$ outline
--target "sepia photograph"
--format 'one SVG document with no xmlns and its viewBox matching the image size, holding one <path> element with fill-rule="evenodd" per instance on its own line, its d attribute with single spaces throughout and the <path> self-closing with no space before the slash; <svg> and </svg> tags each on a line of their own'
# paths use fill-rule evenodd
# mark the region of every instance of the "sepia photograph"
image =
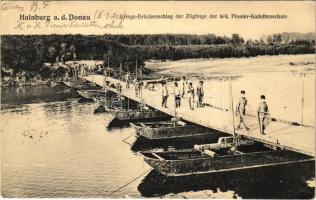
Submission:
<svg viewBox="0 0 316 200">
<path fill-rule="evenodd" d="M 315 1 L 84 1 L 1 1 L 0 25 L 1 67 L 1 198 L 113 198 L 142 199 L 147 198 L 188 199 L 315 199 L 315 74 L 316 70 L 315 49 Z"/>
</svg>

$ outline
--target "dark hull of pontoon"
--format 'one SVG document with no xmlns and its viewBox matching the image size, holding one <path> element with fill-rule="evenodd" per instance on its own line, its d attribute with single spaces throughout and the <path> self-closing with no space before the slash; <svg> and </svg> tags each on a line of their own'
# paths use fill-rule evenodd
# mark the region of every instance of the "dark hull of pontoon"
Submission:
<svg viewBox="0 0 316 200">
<path fill-rule="evenodd" d="M 178 138 L 193 137 L 200 136 L 204 136 L 212 134 L 208 128 L 203 127 L 195 125 L 187 125 L 183 126 L 167 127 L 162 124 L 161 123 L 161 127 L 157 127 L 143 126 L 136 124 L 134 124 L 135 129 L 136 129 L 138 134 L 148 139 L 155 140 L 167 139 Z"/>
<path fill-rule="evenodd" d="M 151 111 L 130 110 L 129 111 L 125 110 L 119 110 L 111 109 L 109 108 L 108 110 L 114 117 L 115 118 L 122 121 L 133 121 L 137 120 L 160 119 L 165 119 L 169 117 L 169 115 L 167 115 L 159 111 L 155 111 L 149 110 Z"/>
<path fill-rule="evenodd" d="M 84 83 L 81 81 L 63 81 L 63 84 L 67 86 L 68 87 L 76 89 L 97 89 L 101 87 L 99 86 L 97 86 L 93 84 L 89 83 Z"/>
<path fill-rule="evenodd" d="M 314 158 L 301 154 L 289 151 L 283 150 L 277 151 L 270 151 L 253 153 L 249 153 L 237 155 L 230 155 L 219 157 L 208 157 L 195 159 L 179 160 L 162 160 L 157 158 L 144 157 L 145 161 L 153 168 L 160 173 L 167 176 L 184 176 L 202 174 L 213 173 L 225 171 L 239 170 L 243 169 L 252 168 L 265 167 L 269 166 L 286 164 L 298 162 L 314 162 Z"/>
<path fill-rule="evenodd" d="M 105 96 L 105 93 L 103 89 L 103 91 L 101 90 L 79 90 L 77 91 L 80 96 L 85 99 L 92 100 L 93 100 L 93 97 L 100 96 Z"/>
</svg>

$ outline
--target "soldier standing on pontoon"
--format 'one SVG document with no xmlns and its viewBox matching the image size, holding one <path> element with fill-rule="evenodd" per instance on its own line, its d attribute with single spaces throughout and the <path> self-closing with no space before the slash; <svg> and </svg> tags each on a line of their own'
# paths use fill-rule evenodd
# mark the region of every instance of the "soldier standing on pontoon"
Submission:
<svg viewBox="0 0 316 200">
<path fill-rule="evenodd" d="M 137 88 L 138 86 L 138 97 L 142 97 L 142 90 L 143 82 L 139 80 L 138 83 Z"/>
<path fill-rule="evenodd" d="M 196 92 L 198 100 L 197 103 L 197 107 L 202 107 L 203 105 L 204 90 L 203 85 L 203 81 L 201 81 L 203 80 L 199 81 L 199 85 L 197 86 L 197 90 Z"/>
<path fill-rule="evenodd" d="M 119 95 L 121 95 L 122 89 L 122 85 L 119 83 L 117 83 L 116 86 L 117 91 Z"/>
<path fill-rule="evenodd" d="M 128 71 L 124 78 L 125 78 L 126 84 L 126 88 L 129 88 L 130 80 L 130 72 Z"/>
<path fill-rule="evenodd" d="M 243 90 L 241 90 L 241 96 L 238 101 L 236 108 L 236 116 L 240 115 L 239 116 L 239 124 L 237 126 L 237 130 L 241 129 L 241 125 L 243 125 L 248 132 L 249 128 L 246 126 L 245 121 L 246 110 L 246 106 L 248 102 L 245 96 L 245 91 Z"/>
<path fill-rule="evenodd" d="M 183 76 L 181 81 L 180 82 L 181 97 L 184 98 L 185 98 L 186 94 L 187 84 L 186 78 L 187 77 Z"/>
<path fill-rule="evenodd" d="M 168 92 L 167 86 L 165 81 L 163 81 L 162 84 L 162 107 L 167 108 L 167 100 L 169 95 Z"/>
<path fill-rule="evenodd" d="M 174 83 L 175 91 L 175 102 L 176 108 L 179 108 L 181 105 L 181 92 L 179 86 L 178 88 L 178 83 L 176 82 Z"/>
<path fill-rule="evenodd" d="M 189 84 L 187 93 L 188 95 L 189 106 L 191 110 L 194 110 L 194 94 L 195 96 L 193 85 L 191 81 Z"/>
<path fill-rule="evenodd" d="M 138 90 L 138 86 L 139 82 L 138 84 L 139 81 L 137 77 L 135 77 L 135 79 L 133 81 L 135 88 L 135 94 L 137 98 L 138 96 L 138 92 L 139 94 Z"/>
<path fill-rule="evenodd" d="M 268 106 L 265 100 L 265 95 L 261 95 L 260 100 L 262 101 L 259 104 L 257 111 L 258 115 L 258 119 L 259 123 L 260 131 L 261 134 L 265 135 L 265 132 L 264 132 L 269 122 L 268 119 L 269 115 L 268 111 L 269 112 Z"/>
</svg>

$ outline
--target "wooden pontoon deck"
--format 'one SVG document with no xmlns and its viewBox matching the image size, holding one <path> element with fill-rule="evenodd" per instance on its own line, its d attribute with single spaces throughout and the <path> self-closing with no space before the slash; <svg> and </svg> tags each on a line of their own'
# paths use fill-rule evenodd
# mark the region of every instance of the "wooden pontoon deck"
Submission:
<svg viewBox="0 0 316 200">
<path fill-rule="evenodd" d="M 250 139 L 272 145 L 287 149 L 308 155 L 313 156 L 315 155 L 314 139 L 315 129 L 312 127 L 296 126 L 285 123 L 274 121 L 270 122 L 265 135 L 261 135 L 259 129 L 258 121 L 257 117 L 247 117 L 247 123 L 250 128 L 250 131 L 237 130 L 236 133 Z M 177 115 L 183 119 L 203 126 L 227 133 L 233 134 L 232 121 L 232 114 L 231 110 L 220 109 L 213 107 L 206 107 L 190 110 L 187 101 L 182 101 L 182 107 L 177 109 Z M 159 86 L 157 91 L 143 88 L 142 93 L 142 101 L 151 107 L 170 115 L 174 115 L 174 99 L 172 94 L 169 95 L 168 102 L 169 107 L 164 109 L 161 105 L 161 87 Z M 141 102 L 141 99 L 135 95 L 135 88 L 133 84 L 130 84 L 130 88 L 126 89 L 126 83 L 122 81 L 110 77 L 106 77 L 106 81 L 109 81 L 115 85 L 119 82 L 122 86 L 122 95 L 137 102 Z M 90 75 L 81 78 L 94 83 L 100 86 L 104 85 L 104 75 Z M 173 90 L 173 84 L 168 82 L 168 88 L 171 93 Z M 107 89 L 117 93 L 115 88 L 111 87 L 107 87 Z M 237 122 L 236 117 L 235 120 Z"/>
</svg>

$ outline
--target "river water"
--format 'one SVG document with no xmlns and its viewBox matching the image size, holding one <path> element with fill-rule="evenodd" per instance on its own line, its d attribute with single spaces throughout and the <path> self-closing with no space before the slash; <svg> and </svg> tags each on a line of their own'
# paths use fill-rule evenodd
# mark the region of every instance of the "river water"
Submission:
<svg viewBox="0 0 316 200">
<path fill-rule="evenodd" d="M 130 197 L 134 198 L 147 197 L 190 198 L 312 198 L 314 194 L 314 164 L 297 164 L 214 174 L 208 175 L 179 178 L 167 178 L 151 170 L 136 151 L 147 149 L 189 148 L 192 143 L 188 142 L 162 144 L 139 140 L 134 137 L 135 131 L 129 127 L 118 127 L 106 128 L 112 119 L 109 113 L 92 114 L 96 107 L 94 103 L 80 101 L 75 92 L 61 86 L 51 87 L 44 86 L 34 87 L 2 88 L 1 129 L 1 194 L 5 197 Z M 132 182 L 136 177 L 140 177 Z"/>
</svg>

